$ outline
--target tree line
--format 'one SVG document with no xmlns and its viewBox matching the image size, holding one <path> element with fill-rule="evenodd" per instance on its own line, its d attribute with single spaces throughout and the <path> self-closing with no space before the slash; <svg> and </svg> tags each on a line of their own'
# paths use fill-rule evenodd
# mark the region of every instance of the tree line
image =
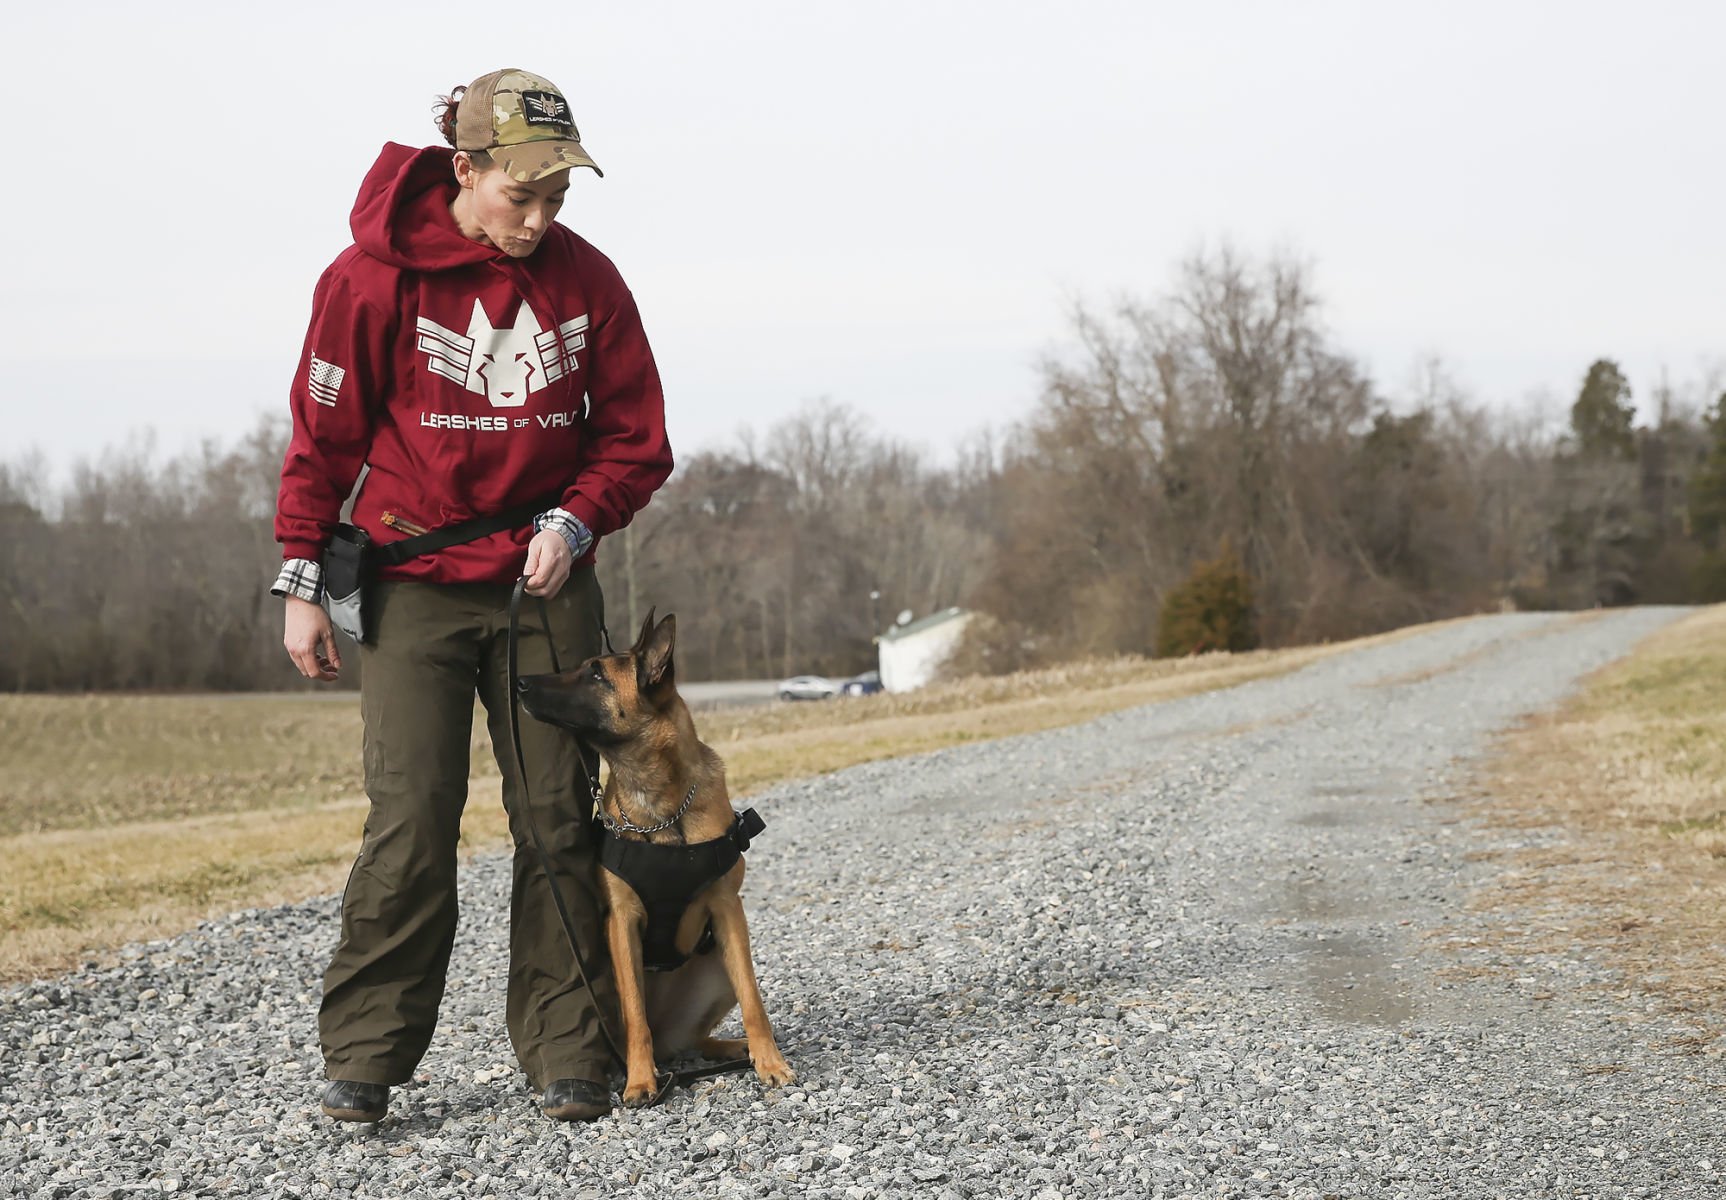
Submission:
<svg viewBox="0 0 1726 1200">
<path fill-rule="evenodd" d="M 1040 364 L 1041 394 L 1029 417 L 1000 433 L 981 433 L 944 460 L 876 429 L 854 409 L 822 401 L 727 448 L 687 453 L 653 503 L 600 548 L 600 577 L 619 642 L 651 607 L 678 612 L 685 679 L 852 673 L 873 664 L 873 637 L 903 609 L 919 616 L 955 604 L 980 612 L 956 667 L 996 672 L 1091 655 L 1177 653 L 1226 645 L 1283 645 L 1361 635 L 1424 620 L 1498 609 L 1726 600 L 1726 394 L 1718 377 L 1654 389 L 1640 426 L 1628 381 L 1610 358 L 1586 365 L 1573 403 L 1555 419 L 1471 401 L 1435 361 L 1401 395 L 1386 394 L 1326 332 L 1308 268 L 1284 258 L 1249 260 L 1227 251 L 1187 261 L 1164 296 L 1072 311 L 1074 349 Z M 267 594 L 279 558 L 270 523 L 288 429 L 277 415 L 231 446 L 212 443 L 163 461 L 146 444 L 110 449 L 55 484 L 39 455 L 0 461 L 0 689 L 272 689 L 304 686 L 281 650 L 281 602 Z"/>
</svg>

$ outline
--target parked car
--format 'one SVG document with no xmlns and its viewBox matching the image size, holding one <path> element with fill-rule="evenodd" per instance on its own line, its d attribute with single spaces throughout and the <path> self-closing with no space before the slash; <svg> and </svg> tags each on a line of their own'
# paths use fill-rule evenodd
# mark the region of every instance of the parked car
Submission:
<svg viewBox="0 0 1726 1200">
<path fill-rule="evenodd" d="M 778 695 L 781 700 L 805 700 L 830 698 L 839 694 L 839 685 L 829 678 L 813 675 L 802 675 L 786 679 L 779 684 Z"/>
<path fill-rule="evenodd" d="M 840 693 L 845 696 L 859 696 L 873 694 L 882 691 L 882 684 L 878 670 L 870 670 L 857 675 L 843 681 L 840 686 Z"/>
</svg>

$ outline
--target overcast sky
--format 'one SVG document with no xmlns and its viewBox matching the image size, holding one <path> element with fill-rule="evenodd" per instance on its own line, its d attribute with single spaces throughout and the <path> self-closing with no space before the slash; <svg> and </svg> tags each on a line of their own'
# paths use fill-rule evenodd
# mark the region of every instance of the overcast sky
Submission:
<svg viewBox="0 0 1726 1200">
<path fill-rule="evenodd" d="M 417 3 L 13 5 L 0 50 L 0 74 L 11 100 L 8 182 L 0 191 L 12 285 L 0 295 L 0 460 L 38 446 L 56 467 L 153 430 L 165 450 L 238 434 L 284 403 L 318 274 L 348 243 L 347 215 L 358 183 L 384 141 L 430 144 L 434 94 L 494 68 L 519 65 L 560 85 L 605 179 L 580 171 L 562 219 L 614 259 L 638 298 L 666 385 L 672 442 L 683 451 L 726 442 L 743 424 L 762 428 L 822 395 L 858 408 L 883 430 L 943 452 L 972 430 L 1010 423 L 1036 401 L 1039 357 L 1061 351 L 1070 301 L 1163 292 L 1183 256 L 1226 239 L 1250 255 L 1287 248 L 1311 263 L 1333 336 L 1394 396 L 1422 356 L 1437 353 L 1480 400 L 1512 405 L 1539 391 L 1568 402 L 1592 358 L 1617 357 L 1643 402 L 1663 371 L 1682 384 L 1726 359 L 1726 302 L 1722 301 L 1726 6 L 1708 3 L 900 3 Z"/>
</svg>

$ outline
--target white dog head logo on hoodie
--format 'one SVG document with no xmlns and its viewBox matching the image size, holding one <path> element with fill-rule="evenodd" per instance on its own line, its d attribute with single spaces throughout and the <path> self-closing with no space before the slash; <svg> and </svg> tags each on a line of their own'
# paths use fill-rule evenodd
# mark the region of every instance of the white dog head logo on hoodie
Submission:
<svg viewBox="0 0 1726 1200">
<path fill-rule="evenodd" d="M 584 347 L 588 320 L 586 314 L 560 324 L 556 332 L 544 331 L 526 299 L 522 301 L 513 327 L 495 328 L 477 297 L 465 336 L 421 316 L 417 322 L 417 348 L 427 354 L 427 369 L 460 384 L 468 391 L 483 395 L 494 408 L 520 408 L 528 397 L 575 368 L 575 352 Z"/>
</svg>

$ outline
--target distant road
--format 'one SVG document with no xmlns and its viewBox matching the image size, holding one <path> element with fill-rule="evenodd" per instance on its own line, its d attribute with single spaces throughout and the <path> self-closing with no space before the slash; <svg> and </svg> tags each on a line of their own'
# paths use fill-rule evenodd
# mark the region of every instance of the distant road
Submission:
<svg viewBox="0 0 1726 1200">
<path fill-rule="evenodd" d="M 692 709 L 761 704 L 775 700 L 777 696 L 777 680 L 735 680 L 701 683 L 679 683 L 678 692 Z"/>
</svg>

